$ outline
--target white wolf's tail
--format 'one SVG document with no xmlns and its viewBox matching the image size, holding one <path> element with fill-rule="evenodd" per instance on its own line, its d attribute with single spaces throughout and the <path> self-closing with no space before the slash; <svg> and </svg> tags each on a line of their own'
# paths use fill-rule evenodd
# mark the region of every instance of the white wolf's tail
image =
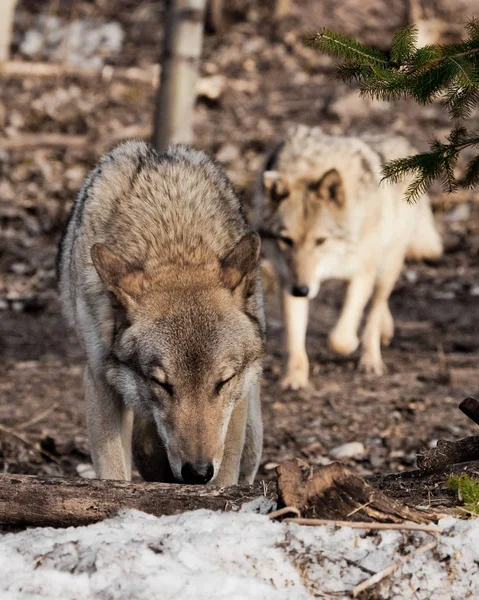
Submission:
<svg viewBox="0 0 479 600">
<path fill-rule="evenodd" d="M 418 212 L 415 229 L 407 250 L 406 257 L 412 259 L 431 259 L 440 257 L 443 252 L 443 244 L 435 223 L 434 218 L 430 204 L 429 197 L 425 196 L 419 200 Z"/>
</svg>

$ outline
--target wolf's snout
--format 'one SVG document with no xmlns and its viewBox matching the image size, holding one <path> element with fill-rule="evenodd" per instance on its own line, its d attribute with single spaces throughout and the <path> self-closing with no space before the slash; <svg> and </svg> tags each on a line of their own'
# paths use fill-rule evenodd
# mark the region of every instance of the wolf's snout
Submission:
<svg viewBox="0 0 479 600">
<path fill-rule="evenodd" d="M 184 464 L 181 471 L 182 479 L 185 484 L 206 484 L 212 479 L 214 472 L 213 464 L 209 463 L 188 463 L 190 462 Z"/>
<path fill-rule="evenodd" d="M 307 297 L 309 293 L 309 287 L 306 285 L 296 285 L 292 287 L 292 295 L 296 297 Z"/>
</svg>

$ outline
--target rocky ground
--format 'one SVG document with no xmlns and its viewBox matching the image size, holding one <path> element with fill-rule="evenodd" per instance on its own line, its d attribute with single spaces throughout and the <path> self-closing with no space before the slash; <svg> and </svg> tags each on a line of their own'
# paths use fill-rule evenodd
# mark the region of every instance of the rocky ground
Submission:
<svg viewBox="0 0 479 600">
<path fill-rule="evenodd" d="M 2 76 L 0 100 L 0 216 L 3 244 L 0 256 L 0 468 L 13 473 L 76 474 L 78 465 L 89 461 L 82 405 L 82 356 L 61 318 L 55 285 L 55 254 L 60 233 L 73 198 L 83 178 L 109 140 L 121 138 L 122 131 L 147 131 L 152 119 L 154 88 L 148 83 L 113 77 L 111 81 L 72 75 L 51 78 Z M 328 461 L 330 451 L 347 442 L 359 442 L 349 459 L 360 474 L 396 471 L 413 467 L 416 453 L 439 438 L 457 439 L 473 433 L 474 426 L 456 409 L 463 397 L 476 394 L 479 377 L 479 209 L 475 192 L 446 197 L 435 191 L 433 200 L 446 243 L 445 256 L 436 264 L 409 264 L 390 299 L 398 330 L 390 348 L 383 353 L 389 372 L 381 378 L 370 379 L 356 371 L 357 357 L 339 358 L 327 351 L 325 339 L 339 311 L 343 287 L 334 281 L 324 287 L 313 305 L 308 344 L 312 366 L 312 389 L 299 393 L 281 391 L 279 384 L 284 352 L 281 340 L 282 327 L 275 293 L 267 296 L 269 335 L 263 387 L 265 446 L 259 478 L 272 478 L 275 464 L 290 456 L 305 457 L 313 464 Z M 223 31 L 206 38 L 202 68 L 204 87 L 195 109 L 195 143 L 217 155 L 249 206 L 252 188 L 265 154 L 289 123 L 319 124 L 331 132 L 377 130 L 405 133 L 422 149 L 433 133 L 440 135 L 447 131 L 448 120 L 440 106 L 420 108 L 405 102 L 393 104 L 360 100 L 352 87 L 336 81 L 329 60 L 302 46 L 302 36 L 323 24 L 385 47 L 395 28 L 406 23 L 406 3 L 375 0 L 313 3 L 297 0 L 291 16 L 277 24 L 271 17 L 271 2 L 230 2 Z M 158 59 L 162 35 L 163 3 L 145 1 L 49 3 L 49 12 L 39 0 L 23 0 L 18 6 L 12 57 L 24 60 L 59 59 L 61 38 L 55 42 L 39 15 L 57 18 L 53 31 L 68 31 L 68 24 L 87 19 L 100 28 L 113 22 L 119 25 L 102 38 L 101 64 L 149 69 Z M 4 141 L 48 132 L 87 137 L 87 142 L 74 146 L 9 148 Z M 465 2 L 436 2 L 436 14 L 454 34 L 455 24 L 466 17 Z M 70 48 L 73 62 L 90 65 L 81 45 Z M 29 30 L 42 32 L 40 38 L 24 44 Z M 50 456 L 40 454 L 38 443 Z"/>
</svg>

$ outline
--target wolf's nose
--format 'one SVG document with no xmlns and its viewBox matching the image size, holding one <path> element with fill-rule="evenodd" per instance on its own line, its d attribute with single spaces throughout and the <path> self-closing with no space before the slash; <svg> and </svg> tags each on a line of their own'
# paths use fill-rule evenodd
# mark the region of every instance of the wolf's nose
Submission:
<svg viewBox="0 0 479 600">
<path fill-rule="evenodd" d="M 306 285 L 296 285 L 292 287 L 292 295 L 296 297 L 304 297 L 308 296 L 309 292 L 309 287 Z"/>
<path fill-rule="evenodd" d="M 214 472 L 214 466 L 210 463 L 185 463 L 182 468 L 181 473 L 183 481 L 187 484 L 205 484 L 211 480 L 213 476 Z"/>
</svg>

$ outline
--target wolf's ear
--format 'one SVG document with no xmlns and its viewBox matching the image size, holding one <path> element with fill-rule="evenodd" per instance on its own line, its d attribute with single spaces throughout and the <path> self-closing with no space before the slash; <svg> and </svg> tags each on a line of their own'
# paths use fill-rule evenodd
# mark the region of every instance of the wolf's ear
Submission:
<svg viewBox="0 0 479 600">
<path fill-rule="evenodd" d="M 131 304 L 133 300 L 142 293 L 144 286 L 144 282 L 143 271 L 111 251 L 108 247 L 100 243 L 96 243 L 92 247 L 90 252 L 93 264 L 101 280 L 108 290 L 115 295 L 122 305 L 126 305 Z"/>
<path fill-rule="evenodd" d="M 311 182 L 309 185 L 309 189 L 315 192 L 319 200 L 326 200 L 340 207 L 344 205 L 345 201 L 345 194 L 343 182 L 340 174 L 336 169 L 332 169 L 325 174 L 319 181 Z"/>
<path fill-rule="evenodd" d="M 280 204 L 278 203 L 289 196 L 289 191 L 287 186 L 277 171 L 270 170 L 263 173 L 263 183 L 266 193 L 267 197 L 271 199 L 274 204 Z"/>
<path fill-rule="evenodd" d="M 221 261 L 221 278 L 224 285 L 229 289 L 233 291 L 246 279 L 250 279 L 255 272 L 259 262 L 260 248 L 260 238 L 258 234 L 254 232 L 250 232 L 242 237 L 236 245 Z"/>
</svg>

